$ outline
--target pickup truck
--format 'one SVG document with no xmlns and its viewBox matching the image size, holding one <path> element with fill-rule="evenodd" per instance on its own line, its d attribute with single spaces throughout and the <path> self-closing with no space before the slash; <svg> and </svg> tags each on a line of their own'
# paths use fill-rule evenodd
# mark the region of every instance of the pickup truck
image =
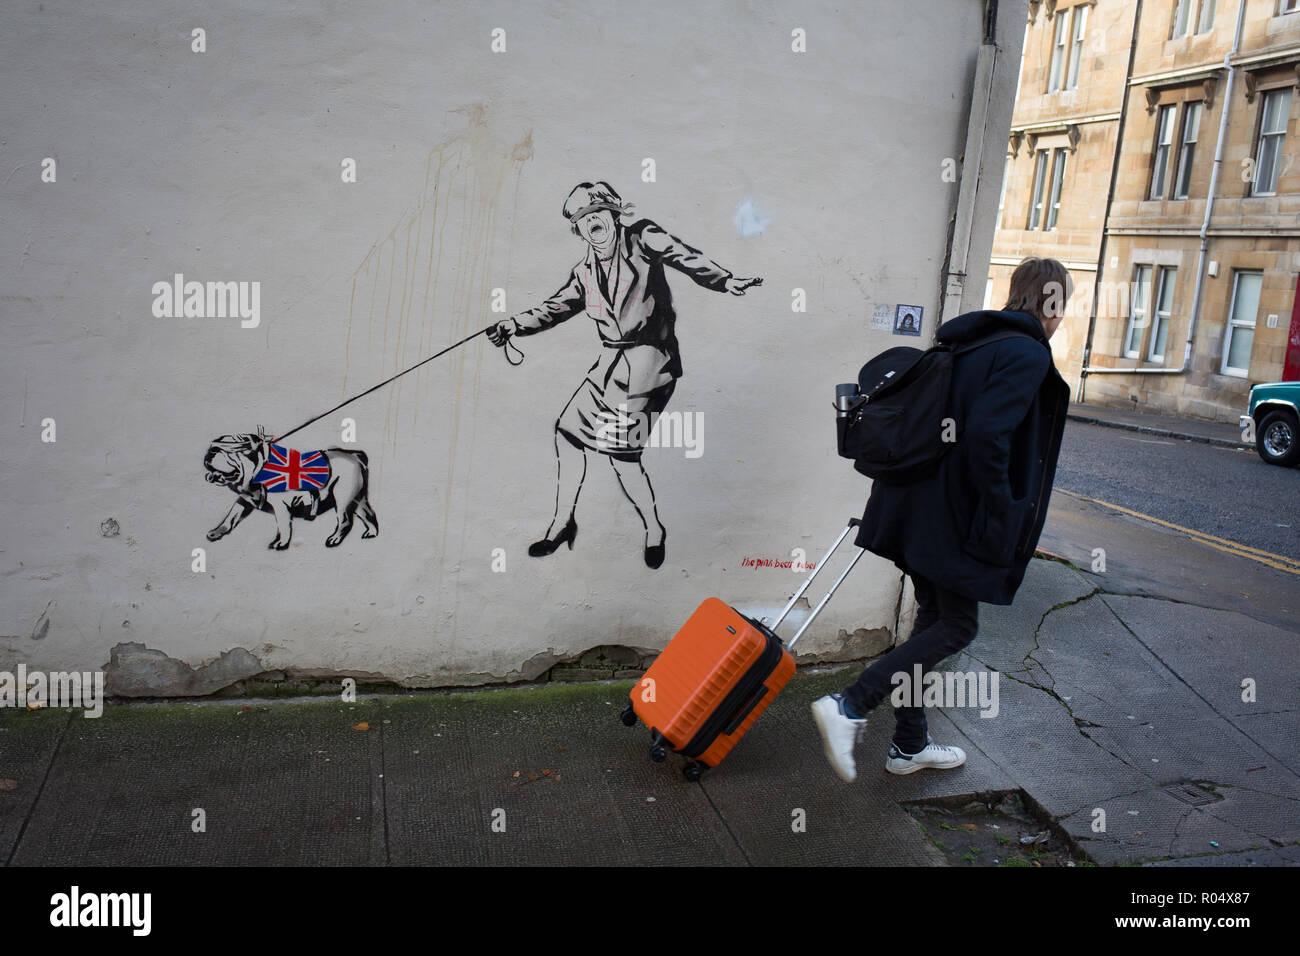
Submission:
<svg viewBox="0 0 1300 956">
<path fill-rule="evenodd" d="M 1253 433 L 1258 453 L 1265 462 L 1281 466 L 1294 466 L 1300 459 L 1300 381 L 1261 383 L 1252 387 L 1249 394 L 1247 414 L 1240 416 L 1239 424 L 1247 441 Z"/>
</svg>

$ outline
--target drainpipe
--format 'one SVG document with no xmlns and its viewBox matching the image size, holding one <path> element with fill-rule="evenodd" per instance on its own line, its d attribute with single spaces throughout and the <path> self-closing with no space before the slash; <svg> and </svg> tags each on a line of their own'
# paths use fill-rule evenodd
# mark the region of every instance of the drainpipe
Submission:
<svg viewBox="0 0 1300 956">
<path fill-rule="evenodd" d="M 1085 384 L 1090 368 L 1089 364 L 1097 319 L 1097 309 L 1100 298 L 1108 235 L 1107 229 L 1117 182 L 1130 94 L 1128 79 L 1132 75 L 1142 11 L 1142 0 L 1137 0 L 1119 120 L 1117 125 L 1116 142 L 1108 191 L 1103 217 L 1103 231 L 1099 247 L 1092 300 L 1078 391 L 1076 401 L 1082 403 L 1085 399 Z"/>
<path fill-rule="evenodd" d="M 1205 276 L 1204 271 L 1208 248 L 1208 230 L 1223 160 L 1223 153 L 1235 75 L 1232 59 L 1238 52 L 1242 33 L 1246 0 L 1240 0 L 1233 45 L 1222 64 L 1227 72 L 1227 82 L 1223 97 L 1220 123 L 1204 217 L 1200 229 L 1200 245 L 1196 269 L 1196 280 L 1187 340 L 1182 365 L 1177 369 L 1163 368 L 1156 369 L 1096 367 L 1085 365 L 1081 372 L 1079 400 L 1083 400 L 1083 382 L 1087 374 L 1161 374 L 1178 375 L 1185 374 L 1191 366 L 1193 344 L 1201 308 L 1201 302 Z M 1093 326 L 1090 321 L 1088 346 L 1090 351 Z M 1094 319 L 1097 303 L 1094 295 L 1093 312 Z M 1102 264 L 1099 260 L 1099 278 Z"/>
<path fill-rule="evenodd" d="M 962 165 L 962 172 L 951 241 L 948 249 L 940 316 L 940 324 L 961 313 L 977 193 L 984 158 L 989 107 L 992 96 L 997 49 L 995 39 L 997 4 L 994 0 L 985 9 L 985 35 L 978 51 Z"/>
</svg>

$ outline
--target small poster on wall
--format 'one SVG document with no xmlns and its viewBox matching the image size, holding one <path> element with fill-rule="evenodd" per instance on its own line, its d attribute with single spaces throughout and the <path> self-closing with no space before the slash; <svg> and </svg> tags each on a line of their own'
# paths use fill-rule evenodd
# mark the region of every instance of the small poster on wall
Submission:
<svg viewBox="0 0 1300 956">
<path fill-rule="evenodd" d="M 894 319 L 893 334 L 902 335 L 920 336 L 923 312 L 923 306 L 899 304 L 896 308 Z"/>
<path fill-rule="evenodd" d="M 887 331 L 891 330 L 895 308 L 890 305 L 876 305 L 870 323 L 871 330 Z"/>
</svg>

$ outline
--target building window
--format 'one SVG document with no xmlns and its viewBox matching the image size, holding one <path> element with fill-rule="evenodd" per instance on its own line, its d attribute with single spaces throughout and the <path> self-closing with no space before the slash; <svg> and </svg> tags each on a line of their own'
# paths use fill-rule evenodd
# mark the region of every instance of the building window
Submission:
<svg viewBox="0 0 1300 956">
<path fill-rule="evenodd" d="M 1066 158 L 1066 149 L 1055 149 L 1052 167 L 1051 185 L 1044 229 L 1053 231 L 1056 227 L 1059 214 L 1061 194 Z"/>
<path fill-rule="evenodd" d="M 1031 201 L 1026 226 L 1027 230 L 1050 230 L 1055 229 L 1059 215 L 1067 150 L 1063 148 L 1038 150 L 1036 154 Z M 1051 162 L 1051 174 L 1048 178 L 1049 158 Z"/>
<path fill-rule="evenodd" d="M 1172 146 L 1176 107 L 1172 104 L 1160 107 L 1158 114 L 1149 199 L 1164 199 L 1169 158 Z"/>
<path fill-rule="evenodd" d="M 1171 309 L 1176 271 L 1174 267 L 1159 267 L 1157 277 L 1157 288 L 1154 309 L 1154 325 L 1148 352 L 1148 360 L 1154 362 L 1164 362 L 1171 315 Z"/>
<path fill-rule="evenodd" d="M 1252 195 L 1275 195 L 1286 130 L 1290 115 L 1291 92 L 1290 87 L 1266 91 L 1262 94 L 1258 148 L 1255 165 Z"/>
<path fill-rule="evenodd" d="M 1078 87 L 1078 77 L 1082 56 L 1088 10 L 1088 5 L 1084 4 L 1073 8 L 1073 19 L 1072 40 L 1067 75 L 1066 88 L 1072 90 Z"/>
<path fill-rule="evenodd" d="M 1279 0 L 1278 12 L 1278 16 L 1290 13 L 1294 13 L 1300 11 L 1300 0 Z"/>
<path fill-rule="evenodd" d="M 1173 199 L 1188 199 L 1192 166 L 1196 147 L 1203 103 L 1198 102 L 1190 102 L 1184 108 L 1181 142 L 1175 178 Z"/>
<path fill-rule="evenodd" d="M 1248 374 L 1262 283 L 1262 273 L 1253 271 L 1239 271 L 1235 273 L 1231 308 L 1225 338 L 1223 359 L 1221 371 L 1225 374 L 1244 377 Z"/>
<path fill-rule="evenodd" d="M 1062 89 L 1062 81 L 1065 71 L 1065 64 L 1068 54 L 1066 29 L 1068 18 L 1066 11 L 1057 11 L 1055 18 L 1055 29 L 1049 71 L 1049 83 L 1047 93 L 1056 92 Z"/>
<path fill-rule="evenodd" d="M 1196 32 L 1199 34 L 1207 32 L 1212 29 L 1216 10 L 1216 0 L 1201 0 L 1200 14 L 1198 19 Z"/>
<path fill-rule="evenodd" d="M 1124 356 L 1137 359 L 1140 355 L 1143 334 L 1149 322 L 1150 288 L 1152 265 L 1141 265 L 1136 268 L 1131 300 L 1129 323 L 1124 342 Z"/>
<path fill-rule="evenodd" d="M 1048 150 L 1038 150 L 1036 156 L 1031 201 L 1027 223 L 1025 229 L 1030 230 L 1036 229 L 1041 219 L 1042 205 L 1048 154 Z"/>
<path fill-rule="evenodd" d="M 1054 29 L 1046 93 L 1077 89 L 1086 29 L 1088 10 L 1091 4 L 1085 3 L 1069 9 L 1057 9 L 1054 18 Z"/>
<path fill-rule="evenodd" d="M 1192 31 L 1194 25 L 1195 33 L 1199 34 L 1212 30 L 1216 9 L 1216 0 L 1177 0 L 1174 7 L 1170 38 L 1175 39 L 1188 36 Z"/>
</svg>

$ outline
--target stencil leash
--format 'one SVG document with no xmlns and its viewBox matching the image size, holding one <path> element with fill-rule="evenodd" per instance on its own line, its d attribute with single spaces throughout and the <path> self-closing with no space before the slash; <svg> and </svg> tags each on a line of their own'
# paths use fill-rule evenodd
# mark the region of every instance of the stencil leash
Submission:
<svg viewBox="0 0 1300 956">
<path fill-rule="evenodd" d="M 486 334 L 494 326 L 489 326 L 470 335 L 366 390 L 349 398 L 325 412 L 310 419 L 289 431 L 272 440 L 273 443 L 278 443 L 299 431 L 383 387 L 403 376 L 482 335 Z M 502 346 L 507 362 L 512 365 L 522 364 L 525 355 L 507 339 Z M 512 358 L 510 352 L 511 347 L 518 355 L 518 361 Z"/>
</svg>

